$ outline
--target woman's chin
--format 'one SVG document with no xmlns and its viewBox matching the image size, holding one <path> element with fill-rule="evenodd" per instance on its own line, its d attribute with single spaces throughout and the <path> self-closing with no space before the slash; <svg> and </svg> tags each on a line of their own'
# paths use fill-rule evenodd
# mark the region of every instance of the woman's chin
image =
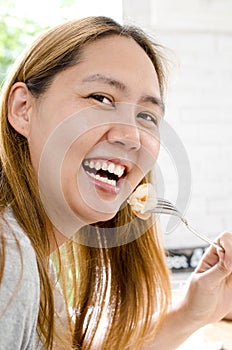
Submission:
<svg viewBox="0 0 232 350">
<path fill-rule="evenodd" d="M 99 222 L 103 222 L 108 221 L 115 217 L 116 213 L 117 215 L 118 210 L 112 213 L 101 213 L 95 216 L 95 218 L 94 222 L 91 223 Z"/>
</svg>

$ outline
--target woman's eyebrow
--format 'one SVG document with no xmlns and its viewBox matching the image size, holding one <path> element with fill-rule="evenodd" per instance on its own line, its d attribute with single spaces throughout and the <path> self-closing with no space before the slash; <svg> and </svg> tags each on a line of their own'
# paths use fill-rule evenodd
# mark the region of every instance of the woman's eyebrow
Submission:
<svg viewBox="0 0 232 350">
<path fill-rule="evenodd" d="M 83 79 L 82 82 L 92 82 L 99 81 L 114 87 L 120 90 L 125 92 L 127 89 L 125 84 L 120 81 L 117 80 L 109 76 L 101 74 L 93 74 Z"/>
<path fill-rule="evenodd" d="M 162 110 L 163 114 L 165 110 L 165 106 L 163 101 L 158 97 L 149 95 L 145 95 L 144 97 L 143 95 L 139 101 L 139 103 L 152 103 L 154 105 L 159 107 Z"/>
</svg>

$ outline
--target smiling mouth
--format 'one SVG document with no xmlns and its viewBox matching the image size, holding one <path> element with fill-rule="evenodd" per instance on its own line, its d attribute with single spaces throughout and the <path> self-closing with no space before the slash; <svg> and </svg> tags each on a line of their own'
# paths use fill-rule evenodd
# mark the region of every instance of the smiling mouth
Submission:
<svg viewBox="0 0 232 350">
<path fill-rule="evenodd" d="M 125 178 L 127 172 L 126 167 L 120 164 L 117 164 L 111 161 L 105 160 L 84 160 L 82 164 L 83 167 L 87 174 L 93 179 L 95 183 L 100 185 L 100 187 L 104 188 L 104 186 L 110 187 L 117 188 L 118 185 L 121 179 Z"/>
</svg>

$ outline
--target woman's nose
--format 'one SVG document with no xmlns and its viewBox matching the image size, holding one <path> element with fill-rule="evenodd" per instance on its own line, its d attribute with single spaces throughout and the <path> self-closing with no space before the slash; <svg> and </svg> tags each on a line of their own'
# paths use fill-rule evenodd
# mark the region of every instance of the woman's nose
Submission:
<svg viewBox="0 0 232 350">
<path fill-rule="evenodd" d="M 119 123 L 120 124 L 115 124 L 109 131 L 107 136 L 108 140 L 109 143 L 113 144 L 117 144 L 121 146 L 126 148 L 128 150 L 139 150 L 141 146 L 140 135 L 139 128 L 134 125 L 121 124 Z"/>
</svg>

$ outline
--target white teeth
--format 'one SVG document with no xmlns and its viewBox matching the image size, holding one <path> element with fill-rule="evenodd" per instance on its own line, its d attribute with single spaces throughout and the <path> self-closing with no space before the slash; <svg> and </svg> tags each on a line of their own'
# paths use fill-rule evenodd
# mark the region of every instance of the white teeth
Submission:
<svg viewBox="0 0 232 350">
<path fill-rule="evenodd" d="M 116 180 L 108 180 L 108 183 L 114 186 L 116 186 Z"/>
<path fill-rule="evenodd" d="M 95 166 L 96 171 L 97 170 L 100 170 L 101 168 L 101 163 L 99 162 L 97 162 Z"/>
<path fill-rule="evenodd" d="M 90 161 L 89 166 L 90 168 L 94 168 L 94 162 L 92 161 Z"/>
<path fill-rule="evenodd" d="M 108 171 L 108 172 L 116 175 L 120 178 L 123 174 L 125 170 L 125 167 L 121 165 L 113 163 L 114 162 L 101 161 L 97 160 L 99 161 L 90 160 L 92 161 L 85 160 L 84 163 L 84 165 L 90 167 L 88 168 L 94 169 L 98 172 L 101 168 L 103 171 Z M 113 180 L 108 180 L 111 181 Z"/>
<path fill-rule="evenodd" d="M 107 172 L 114 173 L 115 165 L 114 163 L 110 163 L 107 170 L 109 171 Z"/>
<path fill-rule="evenodd" d="M 95 178 L 98 180 L 103 181 L 101 182 L 106 182 L 107 178 L 101 177 L 101 176 L 97 174 L 96 176 L 95 174 Z"/>
<path fill-rule="evenodd" d="M 108 168 L 107 163 L 105 162 L 103 163 L 101 169 L 102 167 L 102 170 L 106 171 Z"/>
<path fill-rule="evenodd" d="M 104 183 L 107 183 L 111 185 L 116 187 L 116 180 L 109 180 L 109 179 L 105 177 L 101 177 L 99 174 L 95 174 L 93 173 L 87 172 L 91 177 L 95 178 L 95 179 Z"/>
<path fill-rule="evenodd" d="M 121 177 L 123 175 L 124 171 L 123 167 L 119 166 L 120 165 L 117 165 L 114 170 L 114 174 L 115 174 L 119 177 Z"/>
</svg>

